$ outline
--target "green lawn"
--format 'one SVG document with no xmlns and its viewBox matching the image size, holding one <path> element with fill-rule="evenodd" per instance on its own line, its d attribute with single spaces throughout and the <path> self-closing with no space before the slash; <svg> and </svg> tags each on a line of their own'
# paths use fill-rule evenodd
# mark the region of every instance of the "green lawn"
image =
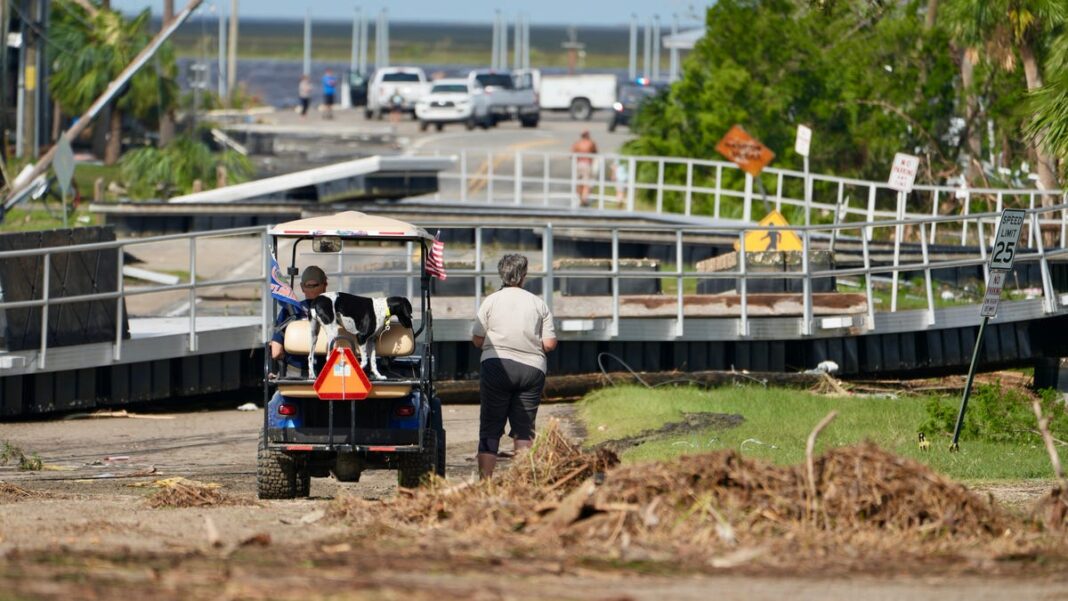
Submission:
<svg viewBox="0 0 1068 601">
<path fill-rule="evenodd" d="M 897 400 L 866 398 L 832 398 L 794 390 L 761 388 L 757 386 L 716 389 L 618 387 L 595 392 L 582 399 L 578 413 L 588 430 L 588 444 L 622 438 L 681 419 L 683 412 L 709 412 L 739 414 L 746 419 L 741 426 L 726 430 L 705 430 L 647 443 L 625 452 L 624 461 L 660 460 L 683 454 L 734 448 L 749 456 L 783 464 L 795 464 L 803 461 L 807 435 L 831 409 L 839 411 L 837 419 L 822 432 L 817 444 L 817 451 L 869 439 L 896 453 L 916 459 L 951 477 L 970 480 L 1050 478 L 1052 474 L 1048 457 L 1039 439 L 1023 444 L 999 443 L 962 439 L 959 453 L 948 453 L 949 436 L 936 437 L 927 452 L 919 450 L 916 434 L 925 418 L 925 398 L 905 398 Z"/>
</svg>

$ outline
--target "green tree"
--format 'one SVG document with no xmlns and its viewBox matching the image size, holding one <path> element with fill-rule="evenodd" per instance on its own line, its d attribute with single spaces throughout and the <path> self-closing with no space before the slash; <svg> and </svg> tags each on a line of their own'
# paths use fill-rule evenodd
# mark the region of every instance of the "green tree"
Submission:
<svg viewBox="0 0 1068 601">
<path fill-rule="evenodd" d="M 205 144 L 189 136 L 178 136 L 164 148 L 144 147 L 128 151 L 120 160 L 121 173 L 131 195 L 136 198 L 166 198 L 176 193 L 184 194 L 192 191 L 194 181 L 199 180 L 209 184 L 215 181 L 215 168 L 220 165 L 226 168 L 229 184 L 247 181 L 253 172 L 252 165 L 246 157 L 233 151 L 226 151 L 216 154 Z"/>
<path fill-rule="evenodd" d="M 53 69 L 50 83 L 53 94 L 65 111 L 72 114 L 82 114 L 147 44 L 150 39 L 148 24 L 150 14 L 147 9 L 132 19 L 126 19 L 119 13 L 83 0 L 57 0 L 53 5 L 52 24 L 51 28 Z M 159 121 L 159 116 L 174 106 L 178 96 L 173 55 L 164 49 L 162 54 L 139 71 L 132 79 L 127 88 L 112 104 L 108 140 L 104 158 L 107 165 L 117 163 L 121 150 L 123 116 L 128 113 L 154 124 Z"/>
<path fill-rule="evenodd" d="M 643 106 L 634 125 L 639 137 L 626 146 L 631 153 L 676 156 L 719 157 L 714 145 L 731 126 L 739 123 L 778 154 L 776 163 L 789 166 L 801 163 L 792 150 L 797 123 L 807 124 L 816 131 L 811 159 L 820 169 L 842 175 L 884 179 L 895 152 L 907 151 L 923 156 L 926 164 L 920 178 L 931 182 L 956 172 L 957 144 L 950 131 L 956 103 L 954 85 L 957 68 L 947 51 L 948 39 L 942 28 L 924 28 L 924 2 L 872 3 L 855 0 L 814 5 L 798 0 L 721 0 L 707 11 L 706 32 L 684 64 L 683 76 L 668 93 Z"/>
<path fill-rule="evenodd" d="M 1022 65 L 1028 92 L 1034 93 L 1044 87 L 1042 58 L 1053 34 L 1068 20 L 1068 4 L 1063 0 L 950 0 L 945 6 L 945 14 L 950 24 L 954 37 L 988 62 L 1007 71 L 1013 71 L 1018 63 Z M 1057 158 L 1050 153 L 1044 140 L 1045 132 L 1041 127 L 1031 127 L 1032 148 L 1037 164 L 1037 172 L 1044 189 L 1057 189 Z M 1053 203 L 1052 197 L 1042 197 L 1045 204 Z"/>
</svg>

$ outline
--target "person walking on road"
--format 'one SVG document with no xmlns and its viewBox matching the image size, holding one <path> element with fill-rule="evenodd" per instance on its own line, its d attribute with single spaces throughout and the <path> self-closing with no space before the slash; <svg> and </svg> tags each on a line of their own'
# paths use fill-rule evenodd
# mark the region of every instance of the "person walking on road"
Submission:
<svg viewBox="0 0 1068 601">
<path fill-rule="evenodd" d="M 580 139 L 572 145 L 571 150 L 573 154 L 580 155 L 575 158 L 578 194 L 581 207 L 588 207 L 588 198 L 591 186 L 594 156 L 598 151 L 597 144 L 592 140 L 588 130 L 583 130 L 580 135 Z"/>
<path fill-rule="evenodd" d="M 309 75 L 302 75 L 302 76 L 298 85 L 298 93 L 300 101 L 300 113 L 301 119 L 305 119 L 310 104 L 313 88 Z"/>
<path fill-rule="evenodd" d="M 322 79 L 322 85 L 325 109 L 324 116 L 325 119 L 332 119 L 333 115 L 332 108 L 335 101 L 337 90 L 338 80 L 331 69 L 327 69 Z"/>
<path fill-rule="evenodd" d="M 546 354 L 556 349 L 557 341 L 552 314 L 542 299 L 522 288 L 527 273 L 528 261 L 524 255 L 507 254 L 498 262 L 498 271 L 503 282 L 502 288 L 485 299 L 478 312 L 472 335 L 472 344 L 481 350 L 480 377 L 480 420 L 477 458 L 480 478 L 489 478 L 494 471 L 506 422 L 510 423 L 517 453 L 527 450 L 533 445 L 536 417 L 544 386 L 547 367 Z"/>
</svg>

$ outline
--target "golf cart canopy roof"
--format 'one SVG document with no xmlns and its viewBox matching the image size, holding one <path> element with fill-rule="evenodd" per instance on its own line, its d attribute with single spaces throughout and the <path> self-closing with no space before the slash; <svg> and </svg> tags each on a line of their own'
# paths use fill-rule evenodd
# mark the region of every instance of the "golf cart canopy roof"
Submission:
<svg viewBox="0 0 1068 601">
<path fill-rule="evenodd" d="M 361 212 L 349 211 L 332 215 L 313 217 L 286 222 L 274 226 L 269 233 L 274 236 L 298 237 L 311 236 L 338 236 L 344 238 L 397 238 L 404 239 L 419 238 L 429 240 L 433 238 L 424 229 L 402 221 L 386 217 L 369 215 Z"/>
</svg>

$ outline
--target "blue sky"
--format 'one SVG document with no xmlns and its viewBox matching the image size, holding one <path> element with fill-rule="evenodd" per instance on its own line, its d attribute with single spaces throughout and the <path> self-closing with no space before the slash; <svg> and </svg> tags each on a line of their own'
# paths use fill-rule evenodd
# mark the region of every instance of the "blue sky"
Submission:
<svg viewBox="0 0 1068 601">
<path fill-rule="evenodd" d="M 329 0 L 240 0 L 240 14 L 244 17 L 289 18 L 303 18 L 306 10 L 310 8 L 314 19 L 342 18 L 350 20 L 356 6 L 375 15 L 386 6 L 393 20 L 408 21 L 490 23 L 497 8 L 512 20 L 518 12 L 528 15 L 532 24 L 595 25 L 616 25 L 629 23 L 630 14 L 634 13 L 643 20 L 659 13 L 663 22 L 670 23 L 672 13 L 678 13 L 682 22 L 695 22 L 694 15 L 702 14 L 709 1 L 665 0 L 654 2 L 647 0 L 582 1 L 564 0 L 405 0 L 398 2 L 368 2 Z M 138 12 L 149 6 L 157 15 L 162 7 L 162 0 L 112 0 L 112 7 L 129 12 Z M 205 0 L 204 7 L 219 2 L 228 13 L 231 0 Z M 176 10 L 181 10 L 188 0 L 175 0 Z"/>
</svg>

